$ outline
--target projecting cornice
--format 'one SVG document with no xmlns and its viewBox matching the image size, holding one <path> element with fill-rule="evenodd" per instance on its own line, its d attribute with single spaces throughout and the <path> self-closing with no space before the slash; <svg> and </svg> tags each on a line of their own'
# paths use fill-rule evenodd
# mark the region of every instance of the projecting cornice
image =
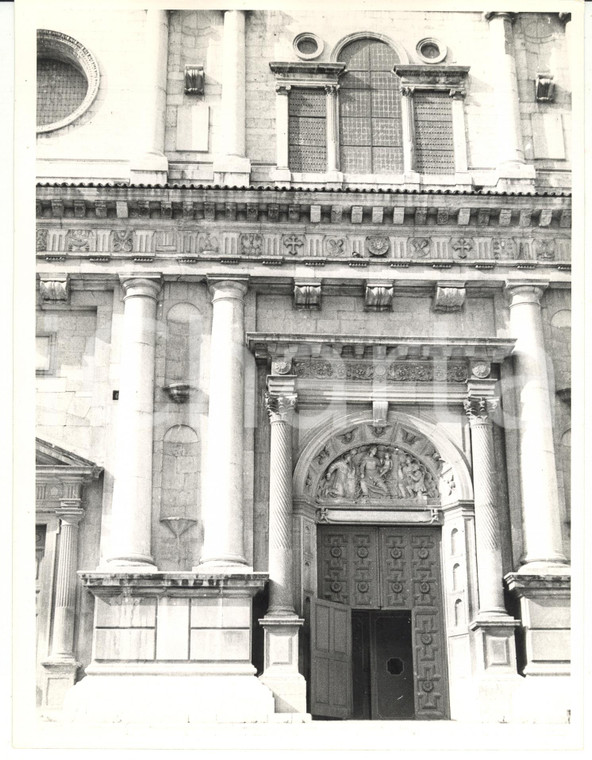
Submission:
<svg viewBox="0 0 592 760">
<path fill-rule="evenodd" d="M 37 219 L 93 219 L 100 220 L 133 219 L 238 222 L 269 222 L 275 225 L 299 222 L 342 224 L 402 225 L 406 223 L 442 225 L 447 224 L 511 227 L 548 226 L 570 227 L 571 223 L 571 196 L 561 191 L 526 194 L 517 193 L 461 192 L 451 189 L 436 191 L 409 191 L 383 188 L 336 190 L 321 188 L 308 189 L 244 188 L 108 185 L 41 185 L 37 189 Z"/>
</svg>

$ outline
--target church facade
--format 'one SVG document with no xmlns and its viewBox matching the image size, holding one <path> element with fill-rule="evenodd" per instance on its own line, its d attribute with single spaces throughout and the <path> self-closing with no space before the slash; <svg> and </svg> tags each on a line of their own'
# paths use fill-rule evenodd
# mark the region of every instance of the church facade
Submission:
<svg viewBox="0 0 592 760">
<path fill-rule="evenodd" d="M 570 74 L 571 14 L 397 10 L 339 12 L 328 10 L 38 10 L 37 29 L 37 693 L 40 713 L 73 721 L 156 723 L 303 721 L 313 718 L 568 722 L 570 709 L 570 315 L 571 219 Z"/>
</svg>

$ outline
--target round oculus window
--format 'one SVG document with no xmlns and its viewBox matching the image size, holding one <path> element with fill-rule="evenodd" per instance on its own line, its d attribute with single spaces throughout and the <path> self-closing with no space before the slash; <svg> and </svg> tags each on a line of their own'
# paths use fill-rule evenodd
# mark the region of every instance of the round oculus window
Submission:
<svg viewBox="0 0 592 760">
<path fill-rule="evenodd" d="M 70 124 L 80 117 L 91 105 L 97 94 L 99 83 L 99 71 L 97 62 L 89 51 L 73 38 L 61 33 L 49 30 L 39 30 L 37 36 L 37 133 L 54 131 Z"/>
<path fill-rule="evenodd" d="M 447 50 L 446 46 L 435 38 L 424 38 L 417 43 L 416 50 L 419 57 L 423 62 L 433 64 L 442 62 L 445 58 L 447 54 Z"/>
<path fill-rule="evenodd" d="M 306 60 L 314 59 L 321 55 L 324 46 L 322 41 L 315 35 L 311 33 L 301 33 L 294 38 L 293 45 L 295 51 L 299 58 Z"/>
</svg>

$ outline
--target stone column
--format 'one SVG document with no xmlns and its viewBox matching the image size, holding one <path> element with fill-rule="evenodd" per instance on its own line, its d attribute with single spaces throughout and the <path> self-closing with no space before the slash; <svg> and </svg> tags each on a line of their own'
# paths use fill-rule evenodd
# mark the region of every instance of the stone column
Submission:
<svg viewBox="0 0 592 760">
<path fill-rule="evenodd" d="M 271 689 L 274 695 L 276 712 L 292 712 L 301 713 L 306 711 L 306 684 L 303 677 L 298 673 L 298 631 L 303 622 L 297 615 L 294 608 L 292 545 L 293 541 L 292 520 L 292 418 L 296 400 L 294 389 L 295 377 L 291 375 L 269 376 L 266 404 L 271 426 L 270 457 L 269 535 L 269 606 L 266 615 L 260 622 L 264 629 L 265 667 L 260 680 Z"/>
<path fill-rule="evenodd" d="M 268 616 L 287 615 L 295 615 L 293 598 L 292 561 L 292 431 L 291 423 L 296 401 L 296 393 L 279 395 L 267 393 L 266 398 L 266 406 L 270 420 L 271 431 L 270 454 L 269 534 L 269 601 Z"/>
<path fill-rule="evenodd" d="M 80 496 L 82 481 L 64 484 L 72 498 L 62 499 L 56 513 L 60 521 L 59 537 L 54 592 L 52 641 L 49 658 L 42 663 L 44 670 L 43 707 L 51 710 L 61 708 L 65 692 L 73 685 L 80 663 L 76 661 L 74 646 L 78 541 L 78 525 L 84 515 Z"/>
<path fill-rule="evenodd" d="M 485 381 L 485 387 L 474 387 L 483 384 L 478 381 L 470 381 L 469 386 L 469 395 L 463 404 L 469 420 L 471 434 L 476 534 L 476 541 L 479 599 L 479 610 L 477 619 L 506 614 L 503 595 L 503 575 L 500 531 L 496 495 L 494 450 L 492 424 L 490 415 L 498 407 L 498 399 L 493 396 L 493 382 Z"/>
<path fill-rule="evenodd" d="M 209 282 L 213 308 L 210 354 L 210 380 L 206 469 L 204 476 L 203 509 L 204 533 L 203 555 L 199 566 L 195 570 L 199 572 L 245 572 L 246 560 L 244 556 L 243 527 L 243 496 L 244 338 L 244 298 L 247 291 L 246 281 L 214 280 Z"/>
<path fill-rule="evenodd" d="M 291 85 L 287 84 L 276 84 L 276 167 L 272 173 L 272 179 L 277 182 L 289 182 L 291 178 L 291 173 L 289 167 L 289 94 L 291 90 Z"/>
<path fill-rule="evenodd" d="M 565 572 L 566 559 L 563 553 L 552 423 L 551 401 L 540 302 L 545 286 L 538 283 L 508 282 L 507 287 L 510 297 L 510 330 L 516 342 L 513 354 L 515 379 L 517 384 L 520 443 L 520 470 L 525 550 L 524 564 L 520 573 L 549 572 L 555 568 L 557 572 Z"/>
<path fill-rule="evenodd" d="M 124 308 L 120 371 L 120 385 L 118 406 L 117 451 L 112 508 L 110 550 L 106 558 L 106 570 L 119 569 L 133 572 L 152 571 L 156 569 L 151 554 L 152 470 L 155 324 L 157 300 L 162 284 L 159 276 L 120 276 L 124 293 Z"/>
<path fill-rule="evenodd" d="M 340 181 L 343 177 L 339 173 L 338 138 L 338 95 L 339 85 L 326 85 L 325 90 L 327 94 L 327 109 L 326 113 L 327 141 L 327 171 L 331 176 L 330 178 L 336 181 Z"/>
<path fill-rule="evenodd" d="M 168 61 L 168 11 L 156 8 L 149 8 L 146 12 L 146 18 L 144 38 L 144 57 L 142 90 L 145 94 L 137 121 L 141 131 L 139 153 L 131 163 L 130 171 L 132 182 L 152 183 L 156 182 L 163 183 L 167 181 L 168 161 L 164 153 L 167 69 Z"/>
<path fill-rule="evenodd" d="M 469 419 L 471 434 L 473 470 L 477 580 L 479 602 L 477 616 L 469 624 L 475 643 L 476 670 L 479 676 L 476 686 L 479 702 L 491 703 L 491 682 L 495 682 L 494 693 L 502 687 L 500 682 L 516 676 L 515 628 L 520 624 L 507 614 L 504 604 L 503 585 L 502 549 L 496 492 L 494 447 L 491 415 L 498 406 L 498 399 L 494 397 L 495 380 L 483 379 L 471 379 L 468 383 L 469 394 L 463 405 Z M 496 710 L 505 709 L 498 705 Z"/>
<path fill-rule="evenodd" d="M 250 177 L 250 161 L 245 157 L 246 135 L 246 87 L 245 74 L 246 70 L 245 47 L 245 24 L 246 10 L 225 10 L 224 17 L 222 52 L 223 68 L 221 115 L 223 135 L 224 154 L 217 157 L 214 163 L 214 174 L 216 182 L 233 184 L 248 185 Z"/>
<path fill-rule="evenodd" d="M 525 164 L 516 68 L 514 53 L 513 24 L 516 14 L 508 12 L 487 12 L 485 17 L 489 24 L 491 72 L 494 89 L 494 110 L 497 123 L 497 165 L 498 177 L 503 180 L 535 179 L 534 167 Z"/>
<path fill-rule="evenodd" d="M 56 513 L 60 519 L 60 532 L 59 547 L 56 576 L 55 599 L 51 659 L 74 660 L 73 649 L 75 603 L 76 595 L 76 579 L 78 544 L 78 526 L 84 514 L 84 510 L 80 506 L 80 500 L 72 500 L 71 503 L 62 503 Z"/>
</svg>

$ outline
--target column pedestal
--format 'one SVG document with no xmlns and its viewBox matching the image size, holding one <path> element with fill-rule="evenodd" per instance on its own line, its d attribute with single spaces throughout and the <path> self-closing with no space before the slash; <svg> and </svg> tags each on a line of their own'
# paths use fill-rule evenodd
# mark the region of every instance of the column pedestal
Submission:
<svg viewBox="0 0 592 760">
<path fill-rule="evenodd" d="M 150 726 L 186 725 L 193 723 L 266 722 L 274 718 L 274 699 L 272 693 L 256 676 L 251 660 L 252 624 L 252 596 L 264 587 L 268 575 L 260 573 L 224 576 L 158 572 L 150 575 L 134 576 L 110 573 L 81 573 L 81 580 L 95 597 L 95 609 L 92 662 L 86 669 L 86 677 L 68 692 L 64 706 L 65 720 L 96 723 L 135 723 Z"/>
<path fill-rule="evenodd" d="M 294 616 L 278 617 L 267 616 L 259 621 L 264 629 L 264 643 L 265 659 L 264 672 L 258 679 L 272 690 L 274 697 L 276 713 L 306 713 L 306 682 L 304 678 L 298 671 L 298 640 L 299 630 L 305 621 Z"/>
</svg>

